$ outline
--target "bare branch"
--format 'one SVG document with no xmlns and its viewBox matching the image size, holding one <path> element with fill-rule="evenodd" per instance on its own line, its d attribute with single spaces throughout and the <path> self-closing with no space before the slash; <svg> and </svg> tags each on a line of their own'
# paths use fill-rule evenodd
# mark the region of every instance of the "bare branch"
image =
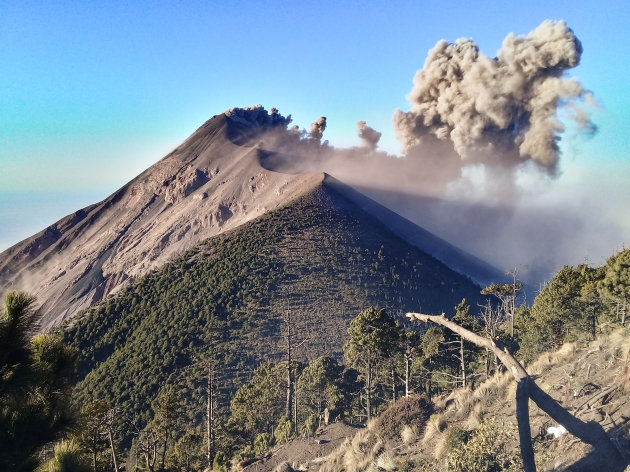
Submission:
<svg viewBox="0 0 630 472">
<path fill-rule="evenodd" d="M 425 322 L 432 322 L 448 328 L 465 339 L 487 349 L 491 350 L 512 373 L 517 383 L 517 419 L 523 464 L 525 472 L 535 472 L 536 468 L 530 434 L 528 404 L 527 397 L 531 398 L 539 407 L 576 437 L 593 446 L 606 459 L 611 471 L 623 471 L 626 465 L 626 461 L 607 435 L 602 426 L 595 422 L 585 423 L 572 415 L 539 387 L 529 376 L 524 368 L 498 340 L 485 338 L 470 331 L 447 319 L 444 313 L 440 316 L 417 313 L 406 313 L 410 319 Z"/>
</svg>

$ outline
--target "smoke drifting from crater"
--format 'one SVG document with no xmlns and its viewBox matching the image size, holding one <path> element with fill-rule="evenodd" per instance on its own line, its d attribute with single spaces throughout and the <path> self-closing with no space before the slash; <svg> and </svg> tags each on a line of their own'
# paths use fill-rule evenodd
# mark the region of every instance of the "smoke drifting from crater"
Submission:
<svg viewBox="0 0 630 472">
<path fill-rule="evenodd" d="M 559 155 L 558 141 L 564 128 L 557 115 L 560 106 L 570 104 L 573 118 L 579 127 L 591 131 L 595 128 L 583 103 L 591 104 L 592 97 L 577 80 L 563 76 L 565 71 L 579 64 L 582 47 L 572 30 L 562 21 L 556 22 L 547 20 L 527 36 L 507 35 L 496 58 L 486 57 L 471 39 L 459 39 L 453 43 L 441 40 L 430 50 L 423 68 L 416 73 L 413 88 L 408 98 L 412 106 L 409 112 L 397 110 L 393 118 L 396 135 L 402 144 L 403 152 L 422 157 L 422 152 L 414 152 L 413 148 L 437 140 L 448 143 L 463 165 L 477 163 L 513 167 L 530 160 L 550 174 L 556 174 Z"/>
<path fill-rule="evenodd" d="M 326 121 L 326 117 L 322 116 L 315 121 L 310 125 L 310 135 L 311 139 L 319 142 L 322 138 L 327 125 Z"/>
<path fill-rule="evenodd" d="M 368 150 L 373 152 L 377 147 L 382 134 L 369 126 L 368 127 L 366 121 L 357 121 L 357 129 L 358 135 L 361 140 L 363 144 Z"/>
</svg>

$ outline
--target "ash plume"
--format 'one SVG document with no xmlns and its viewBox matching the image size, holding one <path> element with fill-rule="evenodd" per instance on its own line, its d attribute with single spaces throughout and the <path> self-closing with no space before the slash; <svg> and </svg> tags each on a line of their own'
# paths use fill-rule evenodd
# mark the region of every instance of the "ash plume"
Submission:
<svg viewBox="0 0 630 472">
<path fill-rule="evenodd" d="M 264 127 L 274 127 L 278 126 L 286 128 L 292 121 L 291 114 L 286 117 L 281 115 L 277 109 L 273 107 L 268 111 L 261 105 L 255 105 L 257 106 L 245 107 L 234 107 L 224 112 L 225 116 L 234 121 L 247 126 Z"/>
<path fill-rule="evenodd" d="M 357 129 L 358 135 L 361 140 L 363 144 L 369 151 L 373 152 L 377 148 L 379 139 L 381 138 L 381 133 L 372 128 L 364 121 L 357 121 Z"/>
<path fill-rule="evenodd" d="M 563 21 L 546 20 L 527 36 L 507 35 L 496 58 L 486 57 L 471 39 L 459 39 L 453 43 L 442 40 L 430 51 L 423 68 L 416 73 L 408 99 L 411 103 L 411 110 L 407 112 L 396 110 L 393 120 L 397 138 L 401 141 L 403 152 L 417 156 L 413 148 L 438 141 L 448 144 L 453 153 L 446 153 L 449 159 L 456 155 L 461 165 L 478 163 L 511 168 L 530 160 L 552 176 L 556 173 L 559 155 L 558 141 L 564 128 L 557 115 L 560 106 L 570 104 L 573 118 L 579 127 L 592 131 L 594 126 L 584 105 L 591 103 L 591 96 L 576 79 L 564 77 L 565 70 L 578 66 L 582 50 L 581 43 Z"/>
<path fill-rule="evenodd" d="M 310 136 L 312 140 L 319 142 L 322 138 L 327 125 L 325 116 L 321 116 L 310 125 Z"/>
<path fill-rule="evenodd" d="M 409 98 L 411 110 L 394 112 L 394 127 L 405 154 L 394 156 L 376 150 L 377 138 L 363 121 L 356 124 L 362 146 L 343 148 L 322 145 L 304 130 L 275 135 L 267 166 L 285 172 L 326 172 L 424 228 L 501 269 L 520 268 L 520 275 L 525 282 L 536 285 L 546 280 L 563 264 L 580 264 L 586 258 L 605 258 L 628 237 L 630 224 L 620 217 L 624 200 L 602 203 L 596 195 L 605 195 L 607 185 L 618 193 L 627 187 L 614 174 L 604 177 L 605 169 L 580 170 L 580 166 L 563 166 L 564 178 L 559 178 L 559 140 L 564 130 L 560 118 L 572 120 L 577 128 L 588 135 L 596 131 L 589 114 L 594 98 L 577 80 L 567 76 L 567 71 L 579 64 L 583 46 L 563 21 L 546 21 L 526 36 L 508 35 L 495 58 L 486 57 L 472 40 L 441 41 L 429 52 L 423 69 L 417 72 Z"/>
</svg>

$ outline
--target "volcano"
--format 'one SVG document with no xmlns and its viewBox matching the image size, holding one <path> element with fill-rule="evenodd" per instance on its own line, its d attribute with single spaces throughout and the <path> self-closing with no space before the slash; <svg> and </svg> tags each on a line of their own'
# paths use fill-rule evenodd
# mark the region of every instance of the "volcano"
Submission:
<svg viewBox="0 0 630 472">
<path fill-rule="evenodd" d="M 322 173 L 286 173 L 273 165 L 277 139 L 266 139 L 270 136 L 286 135 L 290 119 L 259 107 L 232 109 L 211 118 L 172 152 L 103 201 L 77 211 L 0 254 L 0 291 L 18 289 L 32 292 L 39 302 L 40 330 L 46 331 L 83 309 L 117 292 L 124 286 L 163 266 L 170 260 L 210 238 L 229 233 L 253 221 L 317 192 L 324 192 L 335 205 L 341 204 L 345 211 L 356 212 L 407 244 L 438 260 L 454 272 L 482 285 L 499 277 L 498 272 L 487 264 L 460 250 L 375 202 L 332 176 Z"/>
</svg>

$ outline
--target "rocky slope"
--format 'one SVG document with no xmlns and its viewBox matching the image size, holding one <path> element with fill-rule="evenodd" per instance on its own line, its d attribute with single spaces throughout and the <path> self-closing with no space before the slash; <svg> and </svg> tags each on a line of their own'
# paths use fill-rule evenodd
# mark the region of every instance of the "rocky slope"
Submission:
<svg viewBox="0 0 630 472">
<path fill-rule="evenodd" d="M 227 407 L 234 392 L 251 374 L 255 367 L 268 360 L 281 361 L 285 355 L 286 315 L 290 314 L 294 358 L 306 363 L 323 355 L 341 358 L 351 318 L 370 306 L 384 307 L 395 316 L 420 307 L 431 312 L 449 311 L 465 297 L 474 308 L 485 301 L 478 286 L 396 235 L 374 217 L 322 182 L 288 204 L 223 234 L 210 238 L 104 300 L 71 321 L 64 331 L 64 340 L 80 352 L 76 396 L 82 405 L 95 398 L 104 398 L 137 415 L 145 414 L 161 385 L 172 384 L 184 393 L 185 411 L 197 414 L 199 405 L 203 405 L 203 365 L 196 361 L 209 351 L 221 353 L 223 377 L 220 403 Z"/>
<path fill-rule="evenodd" d="M 116 291 L 123 282 L 135 279 L 203 240 L 238 226 L 288 202 L 297 195 L 323 179 L 323 174 L 288 175 L 264 169 L 259 163 L 257 145 L 249 136 L 283 124 L 284 119 L 263 109 L 234 109 L 209 120 L 175 150 L 102 202 L 77 211 L 0 254 L 0 291 L 11 289 L 27 290 L 37 295 L 43 316 L 41 324 L 43 330 L 58 324 L 75 312 Z"/>
</svg>

